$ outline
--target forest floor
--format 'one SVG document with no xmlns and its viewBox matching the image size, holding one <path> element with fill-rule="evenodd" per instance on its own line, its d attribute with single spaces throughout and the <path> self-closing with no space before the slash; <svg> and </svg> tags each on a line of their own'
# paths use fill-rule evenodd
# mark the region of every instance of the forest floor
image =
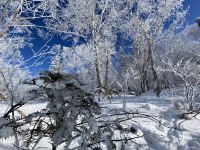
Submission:
<svg viewBox="0 0 200 150">
<path fill-rule="evenodd" d="M 135 118 L 133 122 L 137 122 L 135 125 L 139 133 L 143 133 L 144 137 L 136 139 L 136 143 L 139 144 L 125 148 L 128 150 L 141 149 L 164 150 L 200 150 L 200 114 L 194 117 L 190 116 L 186 119 L 179 118 L 178 115 L 182 113 L 174 107 L 173 102 L 174 101 L 183 99 L 183 90 L 179 89 L 174 90 L 166 90 L 161 93 L 161 97 L 157 98 L 153 92 L 146 93 L 140 96 L 133 96 L 129 95 L 123 96 L 117 96 L 113 98 L 112 103 L 110 103 L 107 100 L 101 101 L 100 105 L 107 108 L 112 109 L 122 109 L 123 105 L 123 100 L 125 97 L 127 109 L 136 110 L 140 113 L 147 114 L 161 120 L 162 125 L 158 124 L 147 118 Z M 37 110 L 40 110 L 46 106 L 46 102 L 41 103 L 36 103 L 28 104 L 20 109 L 26 114 L 30 113 Z M 13 146 L 13 138 L 12 137 L 5 139 L 0 139 L 0 150 L 12 150 Z M 50 144 L 46 145 L 43 143 L 49 143 L 46 141 L 41 141 L 36 150 L 49 150 L 51 145 Z M 0 116 L 6 111 L 7 107 L 5 104 L 0 103 Z M 200 100 L 197 98 L 196 102 L 198 107 L 200 104 Z"/>
</svg>

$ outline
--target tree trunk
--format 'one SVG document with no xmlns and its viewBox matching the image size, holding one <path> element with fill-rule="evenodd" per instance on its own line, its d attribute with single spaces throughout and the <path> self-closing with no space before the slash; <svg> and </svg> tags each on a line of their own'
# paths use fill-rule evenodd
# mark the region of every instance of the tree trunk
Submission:
<svg viewBox="0 0 200 150">
<path fill-rule="evenodd" d="M 56 150 L 57 148 L 57 146 L 53 144 L 52 145 L 52 150 Z"/>
<path fill-rule="evenodd" d="M 147 77 L 147 68 L 146 59 L 144 59 L 143 66 L 142 67 L 142 71 L 141 84 L 141 89 L 142 91 L 140 92 L 144 93 L 147 89 L 147 82 L 148 84 Z"/>
<path fill-rule="evenodd" d="M 106 64 L 105 77 L 105 83 L 104 87 L 107 88 L 108 84 L 108 77 L 109 69 L 108 71 L 109 67 L 109 56 L 107 48 L 106 51 L 106 62 L 105 66 Z"/>
<path fill-rule="evenodd" d="M 152 44 L 150 44 L 148 50 L 148 62 L 151 64 L 149 64 L 151 68 L 152 74 L 153 72 L 154 82 L 156 82 L 158 78 L 158 77 L 156 69 L 154 67 L 154 61 L 153 57 Z"/>
<path fill-rule="evenodd" d="M 102 86 L 101 78 L 100 67 L 99 57 L 99 53 L 96 47 L 96 51 L 95 64 L 96 76 L 97 84 L 97 88 L 101 88 Z"/>
<path fill-rule="evenodd" d="M 98 45 L 97 36 L 95 31 L 93 31 L 93 47 L 95 51 L 95 63 L 94 61 L 95 66 L 96 76 L 97 84 L 97 88 L 102 88 L 102 81 L 101 76 L 100 65 L 99 52 Z"/>
</svg>

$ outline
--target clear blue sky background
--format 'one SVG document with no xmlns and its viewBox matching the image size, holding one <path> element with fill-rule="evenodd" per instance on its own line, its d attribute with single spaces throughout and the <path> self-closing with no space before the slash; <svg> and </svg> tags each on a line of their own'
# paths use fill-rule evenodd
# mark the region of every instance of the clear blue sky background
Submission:
<svg viewBox="0 0 200 150">
<path fill-rule="evenodd" d="M 189 25 L 195 23 L 195 19 L 198 17 L 200 17 L 200 0 L 185 0 L 184 5 L 184 9 L 189 8 L 188 14 L 187 15 L 186 20 Z M 33 33 L 32 38 L 33 36 L 34 40 L 32 40 L 33 48 L 32 46 L 33 50 L 38 51 L 43 46 L 46 41 L 38 37 L 36 33 Z M 68 41 L 64 41 L 57 37 L 54 37 L 50 42 L 48 45 L 51 46 L 55 44 L 60 44 L 65 46 L 69 46 L 70 44 L 70 42 Z M 31 71 L 35 72 L 32 74 L 36 74 L 42 70 L 44 70 L 48 68 L 50 61 L 51 60 L 47 59 L 44 64 L 37 68 L 33 68 L 35 69 Z M 30 49 L 31 48 L 27 47 L 26 48 L 22 50 L 22 54 L 24 55 L 25 59 L 31 57 Z"/>
<path fill-rule="evenodd" d="M 200 0 L 185 0 L 184 5 L 185 9 L 186 8 L 189 6 L 190 8 L 188 13 L 187 18 L 186 17 L 188 23 L 191 24 L 195 23 L 195 19 L 198 17 L 200 17 Z"/>
</svg>

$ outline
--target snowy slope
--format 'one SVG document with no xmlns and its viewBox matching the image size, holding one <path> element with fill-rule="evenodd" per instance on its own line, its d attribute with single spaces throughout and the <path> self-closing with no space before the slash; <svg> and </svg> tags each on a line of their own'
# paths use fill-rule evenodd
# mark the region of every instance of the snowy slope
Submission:
<svg viewBox="0 0 200 150">
<path fill-rule="evenodd" d="M 157 98 L 154 93 L 147 93 L 142 95 L 138 97 L 132 96 L 126 96 L 125 98 L 127 102 L 127 110 L 138 111 L 142 113 L 150 115 L 160 120 L 164 125 L 160 125 L 147 118 L 135 118 L 134 121 L 138 123 L 131 123 L 126 126 L 130 126 L 134 125 L 138 130 L 138 134 L 142 134 L 145 135 L 141 138 L 136 139 L 136 142 L 140 145 L 131 145 L 125 149 L 129 150 L 138 149 L 167 150 L 196 150 L 200 149 L 200 116 L 195 117 L 188 120 L 178 118 L 178 114 L 181 113 L 175 109 L 172 104 L 172 101 L 179 99 L 182 99 L 182 90 L 177 90 L 173 91 L 167 90 L 169 91 L 165 91 L 161 94 L 161 98 Z M 124 97 L 122 96 L 120 97 L 118 96 L 113 98 L 111 105 L 109 101 L 105 101 L 105 100 L 100 103 L 102 107 L 106 107 L 109 109 L 122 109 L 123 104 L 122 103 Z M 39 110 L 45 107 L 47 103 L 37 103 L 35 104 L 29 104 L 21 109 L 24 113 L 28 113 L 34 111 Z M 0 139 L 0 150 L 12 150 L 12 145 L 13 139 L 12 137 L 7 139 Z M 51 145 L 45 140 L 41 141 L 37 148 L 41 150 L 51 149 Z M 0 110 L 0 114 L 4 114 L 6 107 L 4 104 L 0 104 L 1 108 Z M 62 147 L 58 148 L 62 150 Z"/>
</svg>

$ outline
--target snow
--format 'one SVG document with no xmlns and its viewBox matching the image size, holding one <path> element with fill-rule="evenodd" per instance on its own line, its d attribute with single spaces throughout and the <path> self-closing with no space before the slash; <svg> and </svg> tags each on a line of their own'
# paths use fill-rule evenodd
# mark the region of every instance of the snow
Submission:
<svg viewBox="0 0 200 150">
<path fill-rule="evenodd" d="M 0 117 L 0 126 L 2 126 L 4 127 L 1 128 L 0 131 L 0 138 L 7 138 L 13 135 L 13 133 L 12 128 L 8 127 L 3 126 L 4 124 L 8 123 L 9 121 L 2 117 Z"/>
<path fill-rule="evenodd" d="M 144 133 L 144 138 L 137 139 L 137 143 L 141 144 L 143 149 L 164 150 L 177 150 L 199 149 L 200 139 L 200 121 L 197 117 L 190 120 L 184 120 L 177 117 L 181 112 L 179 111 L 173 106 L 172 101 L 178 99 L 182 99 L 182 93 L 184 92 L 179 89 L 175 89 L 173 92 L 169 90 L 164 91 L 161 95 L 161 98 L 157 98 L 154 93 L 150 92 L 138 97 L 134 96 L 126 96 L 127 108 L 133 110 L 137 109 L 141 113 L 151 114 L 153 116 L 161 117 L 160 118 L 163 125 L 156 124 L 151 121 L 147 119 L 142 119 L 140 118 L 136 120 L 140 124 L 135 127 Z M 112 108 L 122 108 L 123 103 L 122 98 L 124 97 L 115 97 L 112 104 L 106 104 L 107 107 Z"/>
<path fill-rule="evenodd" d="M 126 124 L 127 127 L 132 127 L 137 130 L 137 135 L 145 135 L 142 137 L 134 141 L 140 145 L 127 144 L 124 149 L 130 150 L 138 148 L 144 149 L 161 150 L 184 150 L 193 149 L 191 150 L 199 149 L 200 145 L 200 116 L 193 117 L 189 120 L 182 119 L 177 116 L 181 113 L 173 105 L 172 101 L 175 99 L 178 99 L 182 97 L 181 93 L 179 89 L 175 89 L 172 95 L 169 90 L 162 92 L 161 97 L 157 98 L 153 92 L 146 93 L 140 96 L 133 96 L 129 95 L 125 96 L 127 104 L 127 110 L 137 111 L 141 113 L 150 115 L 160 120 L 162 124 L 156 123 L 146 118 L 136 118 L 134 119 L 137 123 L 130 122 L 130 124 Z M 123 110 L 123 97 L 117 96 L 113 98 L 112 103 L 109 103 L 109 101 L 104 100 L 100 103 L 105 113 L 110 109 L 114 109 L 117 111 Z M 37 102 L 38 103 L 31 103 L 24 106 L 21 109 L 25 114 L 45 108 L 47 104 L 46 102 L 41 103 Z M 13 137 L 8 137 L 10 138 L 0 140 L 0 150 L 7 150 L 11 149 L 13 141 Z M 43 139 L 38 145 L 36 149 L 39 150 L 46 150 L 51 149 L 51 145 L 48 143 L 48 139 Z M 0 114 L 4 114 L 7 105 L 0 103 L 1 108 Z M 93 124 L 92 128 L 96 129 L 97 128 L 94 122 L 93 118 L 90 119 L 91 124 Z M 6 121 L 1 119 L 3 118 L 0 118 L 0 124 Z M 120 134 L 116 130 L 116 139 Z M 103 145 L 101 146 L 106 148 L 104 149 L 110 149 Z M 107 136 L 108 135 L 104 135 L 106 140 Z M 79 139 L 78 143 L 83 139 Z M 61 145 L 58 149 L 62 149 Z M 1 128 L 0 132 L 2 132 Z M 199 104 L 199 102 L 196 103 Z"/>
</svg>

